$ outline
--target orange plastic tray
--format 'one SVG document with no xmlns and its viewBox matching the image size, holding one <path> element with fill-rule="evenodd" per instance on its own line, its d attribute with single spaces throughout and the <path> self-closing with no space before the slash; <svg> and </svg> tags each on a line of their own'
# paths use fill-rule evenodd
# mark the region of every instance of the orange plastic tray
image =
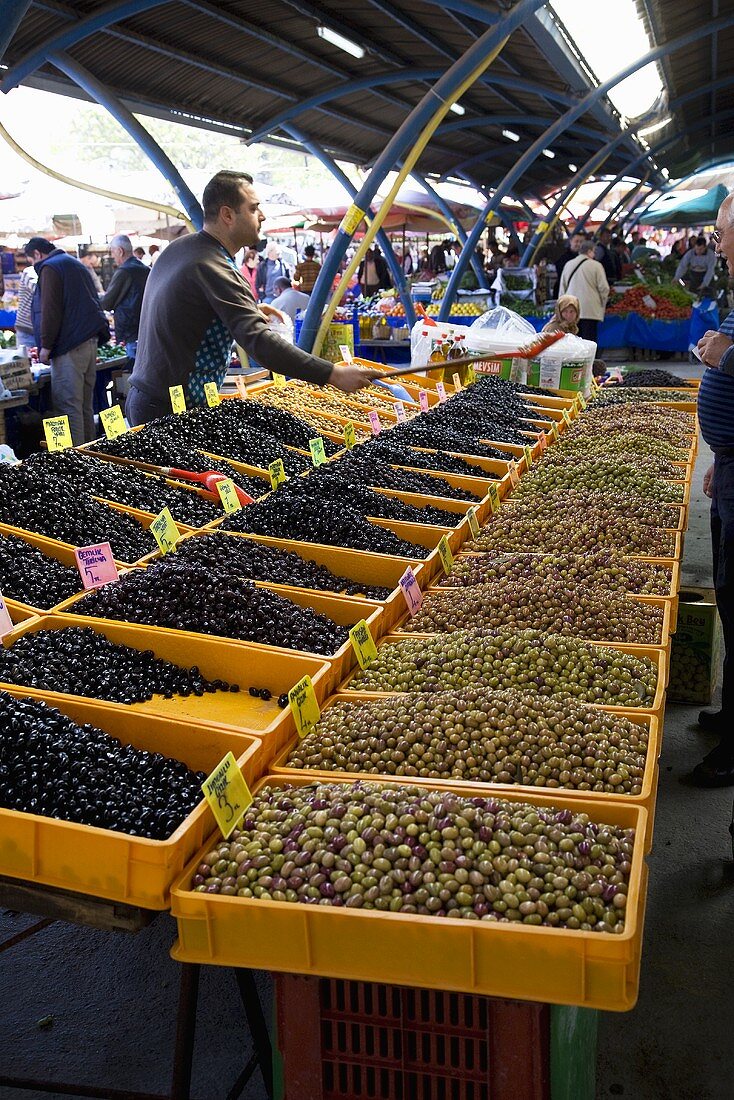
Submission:
<svg viewBox="0 0 734 1100">
<path fill-rule="evenodd" d="M 171 953 L 179 961 L 273 970 L 537 1001 L 623 1011 L 633 1008 L 637 995 L 647 876 L 643 857 L 648 815 L 644 808 L 614 802 L 604 803 L 533 793 L 532 799 L 515 791 L 506 793 L 505 799 L 586 812 L 593 820 L 635 830 L 642 840 L 634 846 L 624 933 L 619 935 L 431 917 L 218 896 L 192 892 L 187 888 L 200 856 L 194 857 L 171 889 L 171 905 L 180 936 Z M 310 779 L 267 776 L 258 786 L 308 785 Z M 439 783 L 428 783 L 426 789 L 443 789 Z"/>
</svg>

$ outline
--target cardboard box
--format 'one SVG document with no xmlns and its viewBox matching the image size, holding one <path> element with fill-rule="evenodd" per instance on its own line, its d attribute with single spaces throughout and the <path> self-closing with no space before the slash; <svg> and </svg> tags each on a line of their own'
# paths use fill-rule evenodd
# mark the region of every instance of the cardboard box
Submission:
<svg viewBox="0 0 734 1100">
<path fill-rule="evenodd" d="M 713 588 L 691 588 L 680 589 L 677 630 L 672 639 L 668 700 L 672 702 L 709 705 L 719 676 L 721 648 L 721 630 Z"/>
<path fill-rule="evenodd" d="M 21 353 L 15 349 L 6 349 L 0 353 L 0 378 L 9 390 L 28 390 L 33 382 L 30 361 L 27 355 Z"/>
</svg>

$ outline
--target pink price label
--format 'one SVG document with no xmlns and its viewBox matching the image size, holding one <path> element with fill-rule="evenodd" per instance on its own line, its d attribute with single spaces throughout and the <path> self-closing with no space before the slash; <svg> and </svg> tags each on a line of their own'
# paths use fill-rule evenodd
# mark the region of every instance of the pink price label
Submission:
<svg viewBox="0 0 734 1100">
<path fill-rule="evenodd" d="M 404 597 L 411 616 L 415 615 L 422 605 L 423 599 L 423 595 L 412 568 L 408 567 L 399 581 L 400 587 Z"/>
<path fill-rule="evenodd" d="M 404 405 L 401 401 L 396 401 L 395 405 L 397 418 L 397 423 L 405 423 L 407 419 L 406 413 Z"/>
<path fill-rule="evenodd" d="M 428 392 L 424 390 L 420 390 L 419 397 L 420 407 L 423 412 L 427 412 L 429 408 Z"/>
<path fill-rule="evenodd" d="M 373 435 L 378 436 L 381 430 L 381 425 L 378 412 L 374 410 L 369 410 L 369 419 Z"/>
<path fill-rule="evenodd" d="M 4 637 L 14 629 L 14 624 L 11 618 L 5 601 L 0 593 L 0 638 Z"/>
<path fill-rule="evenodd" d="M 75 549 L 75 557 L 84 588 L 89 589 L 96 588 L 108 583 L 118 581 L 118 573 L 110 543 L 108 542 Z"/>
<path fill-rule="evenodd" d="M 440 403 L 445 403 L 447 400 L 447 396 L 445 391 L 445 387 L 443 382 L 436 382 L 436 388 Z"/>
</svg>

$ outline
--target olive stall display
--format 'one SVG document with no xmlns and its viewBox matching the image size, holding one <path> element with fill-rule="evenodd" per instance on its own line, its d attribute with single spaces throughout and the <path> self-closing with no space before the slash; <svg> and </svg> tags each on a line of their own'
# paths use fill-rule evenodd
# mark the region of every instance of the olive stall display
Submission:
<svg viewBox="0 0 734 1100">
<path fill-rule="evenodd" d="M 683 480 L 686 472 L 684 467 L 656 454 L 640 455 L 633 451 L 615 451 L 612 460 L 620 466 L 642 469 L 649 475 L 668 480 Z M 599 454 L 579 454 L 554 447 L 547 451 L 542 458 L 543 468 L 558 466 L 571 467 L 595 462 L 603 456 Z M 609 456 L 605 456 L 604 460 L 609 462 Z"/>
<path fill-rule="evenodd" d="M 300 417 L 307 423 L 311 423 L 311 415 L 327 413 L 333 416 L 359 421 L 365 421 L 367 414 L 355 402 L 347 400 L 344 394 L 337 396 L 339 391 L 322 388 L 315 389 L 307 384 L 291 379 L 285 387 L 271 386 L 253 393 L 252 397 L 256 401 L 267 406 L 285 409 Z M 385 410 L 376 410 L 381 426 L 386 429 L 394 423 L 394 417 L 385 416 Z M 331 422 L 331 426 L 327 429 L 334 433 L 340 432 L 341 428 L 339 422 Z M 365 439 L 371 433 L 367 430 L 360 433 Z"/>
<path fill-rule="evenodd" d="M 628 387 L 641 387 L 658 389 L 662 388 L 695 389 L 694 384 L 668 371 L 658 368 L 645 368 L 627 371 L 619 382 L 604 388 L 605 395 L 608 388 L 611 392 L 615 386 Z"/>
<path fill-rule="evenodd" d="M 362 583 L 334 573 L 326 567 L 291 552 L 226 533 L 214 532 L 210 534 L 184 539 L 177 546 L 177 559 L 209 570 L 214 574 L 237 575 L 251 579 L 363 597 L 384 602 L 392 591 L 387 587 Z"/>
<path fill-rule="evenodd" d="M 78 592 L 83 587 L 78 570 L 74 567 L 65 566 L 55 558 L 35 547 L 20 537 L 2 534 L 0 538 L 0 590 L 6 598 L 21 602 L 43 610 L 48 610 Z"/>
<path fill-rule="evenodd" d="M 394 466 L 372 454 L 366 456 L 360 449 L 340 458 L 338 471 L 346 472 L 356 480 L 373 488 L 383 488 L 406 493 L 412 493 L 465 501 L 479 502 L 482 498 L 466 489 L 455 487 L 439 477 Z"/>
<path fill-rule="evenodd" d="M 448 427 L 437 421 L 428 421 L 428 414 L 424 414 L 404 424 L 397 424 L 389 433 L 396 444 L 432 449 L 508 462 L 514 460 L 515 454 L 489 444 L 485 440 L 493 437 L 489 434 L 481 439 L 463 431 L 457 426 Z M 522 443 L 530 442 L 529 438 L 523 437 Z"/>
<path fill-rule="evenodd" d="M 109 542 L 117 560 L 131 564 L 155 550 L 157 545 L 153 537 L 137 519 L 93 498 L 90 494 L 79 490 L 60 477 L 51 482 L 47 473 L 23 463 L 15 466 L 0 465 L 0 522 L 79 547 Z"/>
<path fill-rule="evenodd" d="M 532 514 L 540 507 L 554 516 L 556 522 L 562 515 L 577 516 L 585 510 L 610 510 L 643 525 L 674 530 L 679 526 L 681 511 L 679 506 L 667 505 L 644 497 L 626 496 L 618 491 L 602 489 L 587 491 L 572 488 L 538 497 L 511 496 L 505 503 L 506 507 L 523 514 Z"/>
<path fill-rule="evenodd" d="M 459 780 L 466 782 L 510 784 L 640 796 L 648 748 L 648 729 L 622 716 L 590 708 L 559 696 L 546 698 L 517 691 L 498 691 L 484 688 L 432 693 L 411 693 L 355 702 L 334 701 L 323 713 L 318 725 L 290 751 L 284 766 L 291 769 L 354 773 L 418 779 Z"/>
<path fill-rule="evenodd" d="M 634 403 L 673 402 L 688 402 L 695 401 L 695 394 L 691 390 L 671 389 L 653 389 L 611 386 L 602 388 L 594 398 L 594 402 L 607 406 Z"/>
<path fill-rule="evenodd" d="M 572 427 L 561 439 L 554 449 L 558 453 L 570 456 L 578 454 L 614 456 L 629 453 L 641 459 L 647 456 L 664 459 L 670 462 L 687 463 L 690 452 L 684 447 L 677 447 L 665 440 L 657 438 L 641 431 L 620 431 L 613 434 L 581 434 Z"/>
<path fill-rule="evenodd" d="M 357 670 L 346 686 L 350 691 L 387 693 L 487 687 L 495 689 L 516 689 L 546 696 L 568 694 L 579 702 L 647 709 L 653 704 L 657 686 L 656 665 L 647 658 L 555 634 L 544 634 L 536 630 L 458 630 L 450 634 L 392 640 L 379 646 L 376 659 L 366 670 Z"/>
<path fill-rule="evenodd" d="M 635 837 L 634 830 L 604 824 L 602 806 L 596 820 L 581 812 L 410 786 L 389 786 L 359 780 L 353 783 L 315 783 L 307 787 L 265 786 L 258 791 L 241 825 L 228 840 L 216 843 L 195 869 L 190 885 L 193 890 L 251 900 L 302 903 L 415 915 L 426 919 L 448 917 L 620 934 L 623 930 Z"/>
<path fill-rule="evenodd" d="M 318 500 L 308 497 L 288 497 L 279 490 L 266 498 L 228 516 L 220 524 L 220 530 L 257 534 L 282 539 L 290 539 L 423 560 L 431 554 L 429 548 L 399 537 L 390 530 L 370 521 L 361 512 L 346 501 Z"/>
<path fill-rule="evenodd" d="M 597 587 L 610 592 L 658 596 L 669 596 L 672 582 L 672 569 L 668 566 L 623 556 L 613 550 L 603 550 L 584 554 L 512 553 L 499 553 L 460 557 L 455 560 L 451 573 L 438 582 L 440 586 L 446 588 L 470 587 L 505 578 L 515 581 L 534 578 L 537 584 L 547 580 L 561 581 L 570 587 L 583 585 Z"/>
<path fill-rule="evenodd" d="M 133 570 L 121 576 L 119 581 L 105 586 L 83 597 L 68 609 L 75 614 L 113 619 L 184 631 L 189 631 L 328 655 L 335 653 L 348 639 L 348 629 L 307 607 L 302 607 L 268 589 L 256 586 L 252 581 L 232 575 L 218 576 L 195 564 L 163 560 L 143 569 Z"/>
<path fill-rule="evenodd" d="M 443 450 L 434 450 L 403 445 L 398 441 L 394 429 L 391 433 L 372 438 L 360 446 L 360 455 L 378 459 L 391 464 L 413 469 L 433 471 L 485 479 L 489 476 L 483 466 L 464 460 L 457 455 Z M 503 460 L 508 461 L 515 457 L 511 455 L 504 455 Z"/>
<path fill-rule="evenodd" d="M 89 451 L 102 456 L 118 457 L 126 460 L 200 473 L 217 472 L 235 481 L 238 486 L 254 498 L 262 494 L 264 484 L 267 490 L 268 483 L 259 478 L 244 475 L 223 459 L 216 459 L 200 450 L 168 439 L 154 427 L 157 421 L 150 421 L 143 430 L 127 432 L 113 440 L 97 440 L 89 445 Z M 294 473 L 306 468 L 305 458 L 300 462 L 301 456 L 293 455 L 297 461 L 290 472 Z"/>
<path fill-rule="evenodd" d="M 40 701 L 16 698 L 0 691 L 0 806 L 8 810 L 39 815 L 156 840 L 166 840 L 199 804 L 205 773 L 191 771 L 184 763 L 164 755 L 135 748 L 89 724 L 81 726 L 57 710 Z"/>
<path fill-rule="evenodd" d="M 278 490 L 282 496 L 297 500 L 308 499 L 316 503 L 323 501 L 341 502 L 346 500 L 351 507 L 365 517 L 397 520 L 410 523 L 454 527 L 462 520 L 463 515 L 427 504 L 421 507 L 405 503 L 399 499 L 369 488 L 361 482 L 360 475 L 352 476 L 349 466 L 343 466 L 341 462 L 318 467 L 306 478 L 291 479 Z"/>
<path fill-rule="evenodd" d="M 39 690 L 65 693 L 130 705 L 149 701 L 157 694 L 169 699 L 175 696 L 201 696 L 219 691 L 238 691 L 239 687 L 219 679 L 210 681 L 194 666 L 186 668 L 155 657 L 153 652 L 111 642 L 105 635 L 89 627 L 66 627 L 58 630 L 39 630 L 25 634 L 16 640 L 12 646 L 0 650 L 0 682 Z"/>
<path fill-rule="evenodd" d="M 532 468 L 521 481 L 516 490 L 518 496 L 550 494 L 566 489 L 575 489 L 589 491 L 608 490 L 667 503 L 683 502 L 685 485 L 672 481 L 667 481 L 635 466 L 617 462 L 612 458 L 601 457 L 560 465 L 542 462 Z"/>
</svg>

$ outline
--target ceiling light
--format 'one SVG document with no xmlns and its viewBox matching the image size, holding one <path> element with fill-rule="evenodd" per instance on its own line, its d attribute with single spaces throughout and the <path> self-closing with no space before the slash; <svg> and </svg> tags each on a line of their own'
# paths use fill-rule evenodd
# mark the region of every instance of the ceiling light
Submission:
<svg viewBox="0 0 734 1100">
<path fill-rule="evenodd" d="M 503 129 L 502 134 L 505 138 L 513 142 L 520 142 L 520 135 L 511 130 L 507 129 Z"/>
<path fill-rule="evenodd" d="M 670 180 L 670 176 L 669 172 L 667 168 L 663 168 L 662 171 L 662 175 L 667 179 L 665 180 Z"/>
<path fill-rule="evenodd" d="M 465 108 L 458 103 L 454 103 L 450 105 L 450 110 L 454 113 L 461 116 L 465 115 Z"/>
<path fill-rule="evenodd" d="M 354 57 L 359 58 L 363 58 L 366 52 L 364 48 L 350 39 L 333 30 L 325 26 L 321 25 L 316 28 L 319 37 Z"/>
<path fill-rule="evenodd" d="M 575 174 L 578 171 L 578 167 L 574 164 L 569 163 L 568 167 L 571 172 Z"/>
<path fill-rule="evenodd" d="M 556 154 L 552 150 L 548 149 L 543 149 L 541 153 L 549 159 L 554 159 Z"/>
<path fill-rule="evenodd" d="M 656 123 L 637 131 L 639 137 L 647 136 L 660 130 L 669 124 L 673 119 L 669 116 L 664 119 Z"/>
</svg>

